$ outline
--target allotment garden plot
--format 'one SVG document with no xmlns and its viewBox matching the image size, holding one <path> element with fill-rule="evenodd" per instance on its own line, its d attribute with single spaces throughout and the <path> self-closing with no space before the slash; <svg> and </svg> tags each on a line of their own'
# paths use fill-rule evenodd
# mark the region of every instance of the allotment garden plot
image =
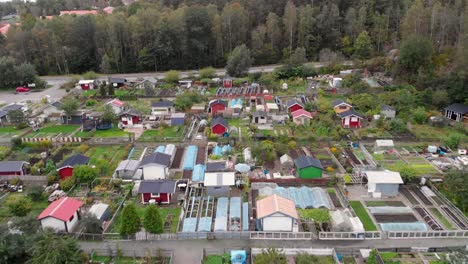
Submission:
<svg viewBox="0 0 468 264">
<path fill-rule="evenodd" d="M 54 125 L 50 126 L 47 126 L 39 129 L 30 133 L 25 136 L 27 138 L 49 138 L 62 137 L 66 137 L 73 136 L 75 131 L 77 131 L 80 127 L 80 125 Z"/>
</svg>

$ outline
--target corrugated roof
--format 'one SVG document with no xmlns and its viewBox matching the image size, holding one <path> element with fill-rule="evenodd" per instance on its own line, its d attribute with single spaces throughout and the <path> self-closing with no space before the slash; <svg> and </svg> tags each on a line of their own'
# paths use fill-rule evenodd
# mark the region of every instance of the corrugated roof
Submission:
<svg viewBox="0 0 468 264">
<path fill-rule="evenodd" d="M 141 161 L 140 163 L 140 167 L 142 167 L 149 164 L 157 164 L 162 165 L 167 167 L 170 165 L 171 157 L 171 156 L 164 153 L 158 152 L 156 152 L 154 153 L 144 157 Z"/>
<path fill-rule="evenodd" d="M 285 198 L 275 194 L 257 201 L 256 203 L 257 213 L 257 220 L 271 215 L 277 213 L 281 213 L 285 215 L 289 216 L 295 219 L 298 219 L 298 215 L 295 203 L 291 200 Z"/>
<path fill-rule="evenodd" d="M 445 108 L 445 110 L 448 110 L 453 111 L 459 113 L 465 114 L 468 113 L 468 105 L 463 104 L 459 103 L 455 103 Z"/>
<path fill-rule="evenodd" d="M 219 172 L 215 173 L 205 173 L 204 185 L 207 186 L 233 186 L 235 183 L 235 173 L 233 172 Z"/>
<path fill-rule="evenodd" d="M 151 107 L 173 107 L 173 102 L 171 101 L 156 101 L 151 103 Z"/>
<path fill-rule="evenodd" d="M 89 163 L 90 158 L 81 154 L 76 154 L 68 158 L 59 166 L 57 170 L 58 170 L 64 167 L 73 167 L 79 165 L 84 165 Z"/>
<path fill-rule="evenodd" d="M 27 162 L 23 161 L 4 161 L 0 162 L 0 172 L 14 172 L 21 171 L 22 169 L 23 164 L 28 164 Z"/>
<path fill-rule="evenodd" d="M 320 161 L 320 160 L 314 158 L 310 156 L 304 155 L 305 156 L 301 156 L 294 160 L 294 162 L 297 168 L 300 169 L 310 167 L 315 167 L 323 170 L 323 167 Z"/>
<path fill-rule="evenodd" d="M 176 183 L 176 181 L 170 180 L 148 180 L 144 181 L 141 181 L 140 184 L 138 191 L 139 194 L 144 193 L 175 193 Z"/>
<path fill-rule="evenodd" d="M 63 197 L 57 200 L 52 203 L 36 218 L 40 220 L 47 217 L 53 217 L 60 220 L 64 221 L 68 221 L 73 216 L 75 212 L 77 212 L 83 203 L 81 201 L 68 197 Z"/>
<path fill-rule="evenodd" d="M 130 171 L 134 171 L 138 169 L 139 165 L 139 161 L 135 160 L 124 160 L 120 162 L 116 170 L 117 171 L 123 171 L 125 170 Z"/>
</svg>

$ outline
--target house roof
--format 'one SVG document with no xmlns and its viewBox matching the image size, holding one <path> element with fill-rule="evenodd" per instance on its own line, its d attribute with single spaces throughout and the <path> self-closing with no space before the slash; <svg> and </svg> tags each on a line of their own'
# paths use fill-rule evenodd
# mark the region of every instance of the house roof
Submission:
<svg viewBox="0 0 468 264">
<path fill-rule="evenodd" d="M 388 110 L 386 111 L 391 110 L 393 110 L 394 112 L 395 108 L 389 105 L 383 104 L 381 106 L 381 110 Z"/>
<path fill-rule="evenodd" d="M 228 103 L 226 101 L 218 99 L 213 99 L 215 100 L 211 100 L 209 103 L 209 106 L 210 108 L 215 105 L 218 104 L 220 104 L 226 107 L 227 107 Z"/>
<path fill-rule="evenodd" d="M 126 79 L 122 78 L 113 77 L 109 77 L 108 80 L 111 83 L 126 83 L 127 81 Z"/>
<path fill-rule="evenodd" d="M 266 108 L 269 110 L 278 110 L 279 108 L 277 104 L 275 103 L 266 103 Z"/>
<path fill-rule="evenodd" d="M 233 186 L 235 183 L 235 173 L 233 172 L 216 172 L 212 173 L 205 173 L 204 185 L 207 186 Z"/>
<path fill-rule="evenodd" d="M 339 99 L 333 102 L 332 103 L 333 108 L 334 108 L 342 104 L 344 104 L 352 107 L 352 105 L 349 105 L 351 104 L 345 102 L 344 100 Z"/>
<path fill-rule="evenodd" d="M 350 116 L 355 116 L 359 118 L 363 118 L 363 116 L 355 111 L 356 110 L 351 109 L 349 110 L 348 110 L 338 114 L 341 117 L 339 118 L 344 118 Z"/>
<path fill-rule="evenodd" d="M 60 220 L 64 221 L 68 221 L 79 209 L 84 203 L 80 201 L 69 197 L 63 197 L 53 202 L 36 218 L 40 220 L 47 217 L 53 217 Z"/>
<path fill-rule="evenodd" d="M 153 84 L 157 84 L 158 80 L 153 77 L 149 76 L 150 77 L 142 77 L 144 78 L 140 80 L 139 83 L 149 82 Z"/>
<path fill-rule="evenodd" d="M 381 184 L 403 184 L 403 181 L 401 177 L 399 172 L 389 171 L 366 171 L 365 173 L 368 179 L 368 183 Z"/>
<path fill-rule="evenodd" d="M 156 101 L 151 103 L 151 107 L 173 107 L 173 102 L 171 101 Z"/>
<path fill-rule="evenodd" d="M 116 171 L 123 171 L 125 170 L 130 171 L 134 171 L 138 169 L 140 162 L 136 160 L 124 160 L 122 161 L 121 161 L 116 169 Z"/>
<path fill-rule="evenodd" d="M 315 167 L 323 170 L 323 167 L 320 161 L 320 160 L 317 159 L 307 155 L 306 155 L 296 158 L 294 161 L 295 164 L 298 169 L 301 169 L 309 167 Z"/>
<path fill-rule="evenodd" d="M 267 217 L 276 213 L 280 213 L 292 217 L 290 218 L 298 219 L 298 215 L 295 203 L 293 201 L 275 194 L 274 194 L 257 201 L 256 203 L 257 215 L 257 220 L 262 218 Z"/>
<path fill-rule="evenodd" d="M 84 84 L 90 84 L 95 82 L 95 80 L 79 80 L 78 84 L 81 84 L 79 85 Z"/>
<path fill-rule="evenodd" d="M 292 115 L 293 119 L 303 116 L 310 118 L 312 118 L 312 114 L 309 112 L 303 109 L 298 109 L 300 110 L 297 110 L 293 112 L 292 111 Z"/>
<path fill-rule="evenodd" d="M 16 110 L 20 110 L 25 106 L 18 104 L 12 104 L 5 106 L 0 110 L 2 110 L 8 113 L 8 112 Z"/>
<path fill-rule="evenodd" d="M 0 163 L 0 172 L 14 172 L 19 171 L 21 170 L 23 165 L 25 164 L 29 164 L 28 162 L 24 161 L 3 161 L 1 162 Z"/>
<path fill-rule="evenodd" d="M 448 110 L 463 114 L 464 114 L 468 113 L 468 105 L 457 103 L 455 103 L 445 108 L 445 110 Z"/>
<path fill-rule="evenodd" d="M 228 129 L 229 128 L 228 121 L 226 120 L 222 117 L 218 117 L 212 121 L 211 124 L 211 128 L 212 128 L 218 124 L 219 124 Z"/>
<path fill-rule="evenodd" d="M 136 116 L 140 116 L 140 112 L 138 110 L 134 109 L 129 109 L 125 110 L 122 114 L 121 112 L 120 116 L 127 115 Z"/>
<path fill-rule="evenodd" d="M 302 107 L 304 107 L 304 105 L 299 101 L 295 99 L 291 100 L 289 100 L 286 102 L 287 108 L 289 108 L 296 104 Z"/>
<path fill-rule="evenodd" d="M 257 111 L 252 114 L 252 115 L 254 118 L 257 117 L 267 117 L 267 113 L 264 111 Z"/>
<path fill-rule="evenodd" d="M 112 14 L 115 8 L 110 6 L 106 7 L 103 9 L 103 13 L 104 12 L 108 14 Z"/>
<path fill-rule="evenodd" d="M 157 164 L 162 165 L 168 167 L 171 161 L 171 155 L 159 152 L 155 152 L 143 158 L 140 163 L 140 167 L 142 167 L 149 164 Z"/>
<path fill-rule="evenodd" d="M 62 103 L 59 101 L 57 101 L 50 104 L 50 105 L 58 109 L 60 109 L 62 107 Z"/>
<path fill-rule="evenodd" d="M 124 106 L 124 102 L 123 102 L 118 99 L 114 99 L 106 103 L 108 105 L 110 104 L 117 107 L 122 107 Z"/>
<path fill-rule="evenodd" d="M 176 181 L 170 180 L 144 180 L 146 181 L 141 181 L 140 184 L 138 191 L 139 194 L 144 193 L 175 193 L 176 183 Z"/>
<path fill-rule="evenodd" d="M 3 111 L 4 110 L 0 110 L 0 117 L 3 117 L 7 115 L 7 112 Z"/>
<path fill-rule="evenodd" d="M 65 167 L 73 167 L 75 166 L 88 164 L 90 158 L 81 154 L 76 154 L 66 159 L 58 168 L 58 170 Z"/>
<path fill-rule="evenodd" d="M 206 164 L 205 172 L 218 172 L 226 170 L 226 162 L 211 162 Z"/>
</svg>

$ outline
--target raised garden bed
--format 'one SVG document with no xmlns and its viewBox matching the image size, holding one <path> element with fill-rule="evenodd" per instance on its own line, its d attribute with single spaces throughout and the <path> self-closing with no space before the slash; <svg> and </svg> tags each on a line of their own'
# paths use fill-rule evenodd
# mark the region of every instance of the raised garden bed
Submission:
<svg viewBox="0 0 468 264">
<path fill-rule="evenodd" d="M 377 207 L 384 206 L 401 207 L 405 207 L 404 203 L 403 203 L 400 201 L 367 201 L 365 202 L 368 208 L 369 207 Z"/>
<path fill-rule="evenodd" d="M 411 222 L 416 222 L 418 221 L 416 217 L 412 214 L 373 214 L 374 217 L 378 223 L 392 223 Z"/>
<path fill-rule="evenodd" d="M 432 213 L 432 214 L 436 216 L 436 217 L 440 222 L 446 229 L 454 229 L 453 225 L 450 222 L 437 208 L 429 208 L 429 209 Z"/>
<path fill-rule="evenodd" d="M 361 221 L 366 231 L 377 231 L 377 228 L 372 219 L 360 201 L 350 201 L 350 204 L 356 214 Z"/>
</svg>

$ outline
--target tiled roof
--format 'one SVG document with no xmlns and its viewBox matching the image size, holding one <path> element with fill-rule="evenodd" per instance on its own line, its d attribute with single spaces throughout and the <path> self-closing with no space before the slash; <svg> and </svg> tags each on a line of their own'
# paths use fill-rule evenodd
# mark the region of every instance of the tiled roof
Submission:
<svg viewBox="0 0 468 264">
<path fill-rule="evenodd" d="M 298 219 L 298 215 L 295 204 L 292 200 L 287 199 L 278 195 L 274 194 L 262 199 L 257 201 L 256 203 L 257 215 L 257 219 L 259 219 L 272 215 L 276 213 L 281 213 L 285 215 L 289 216 L 295 219 Z"/>
</svg>

